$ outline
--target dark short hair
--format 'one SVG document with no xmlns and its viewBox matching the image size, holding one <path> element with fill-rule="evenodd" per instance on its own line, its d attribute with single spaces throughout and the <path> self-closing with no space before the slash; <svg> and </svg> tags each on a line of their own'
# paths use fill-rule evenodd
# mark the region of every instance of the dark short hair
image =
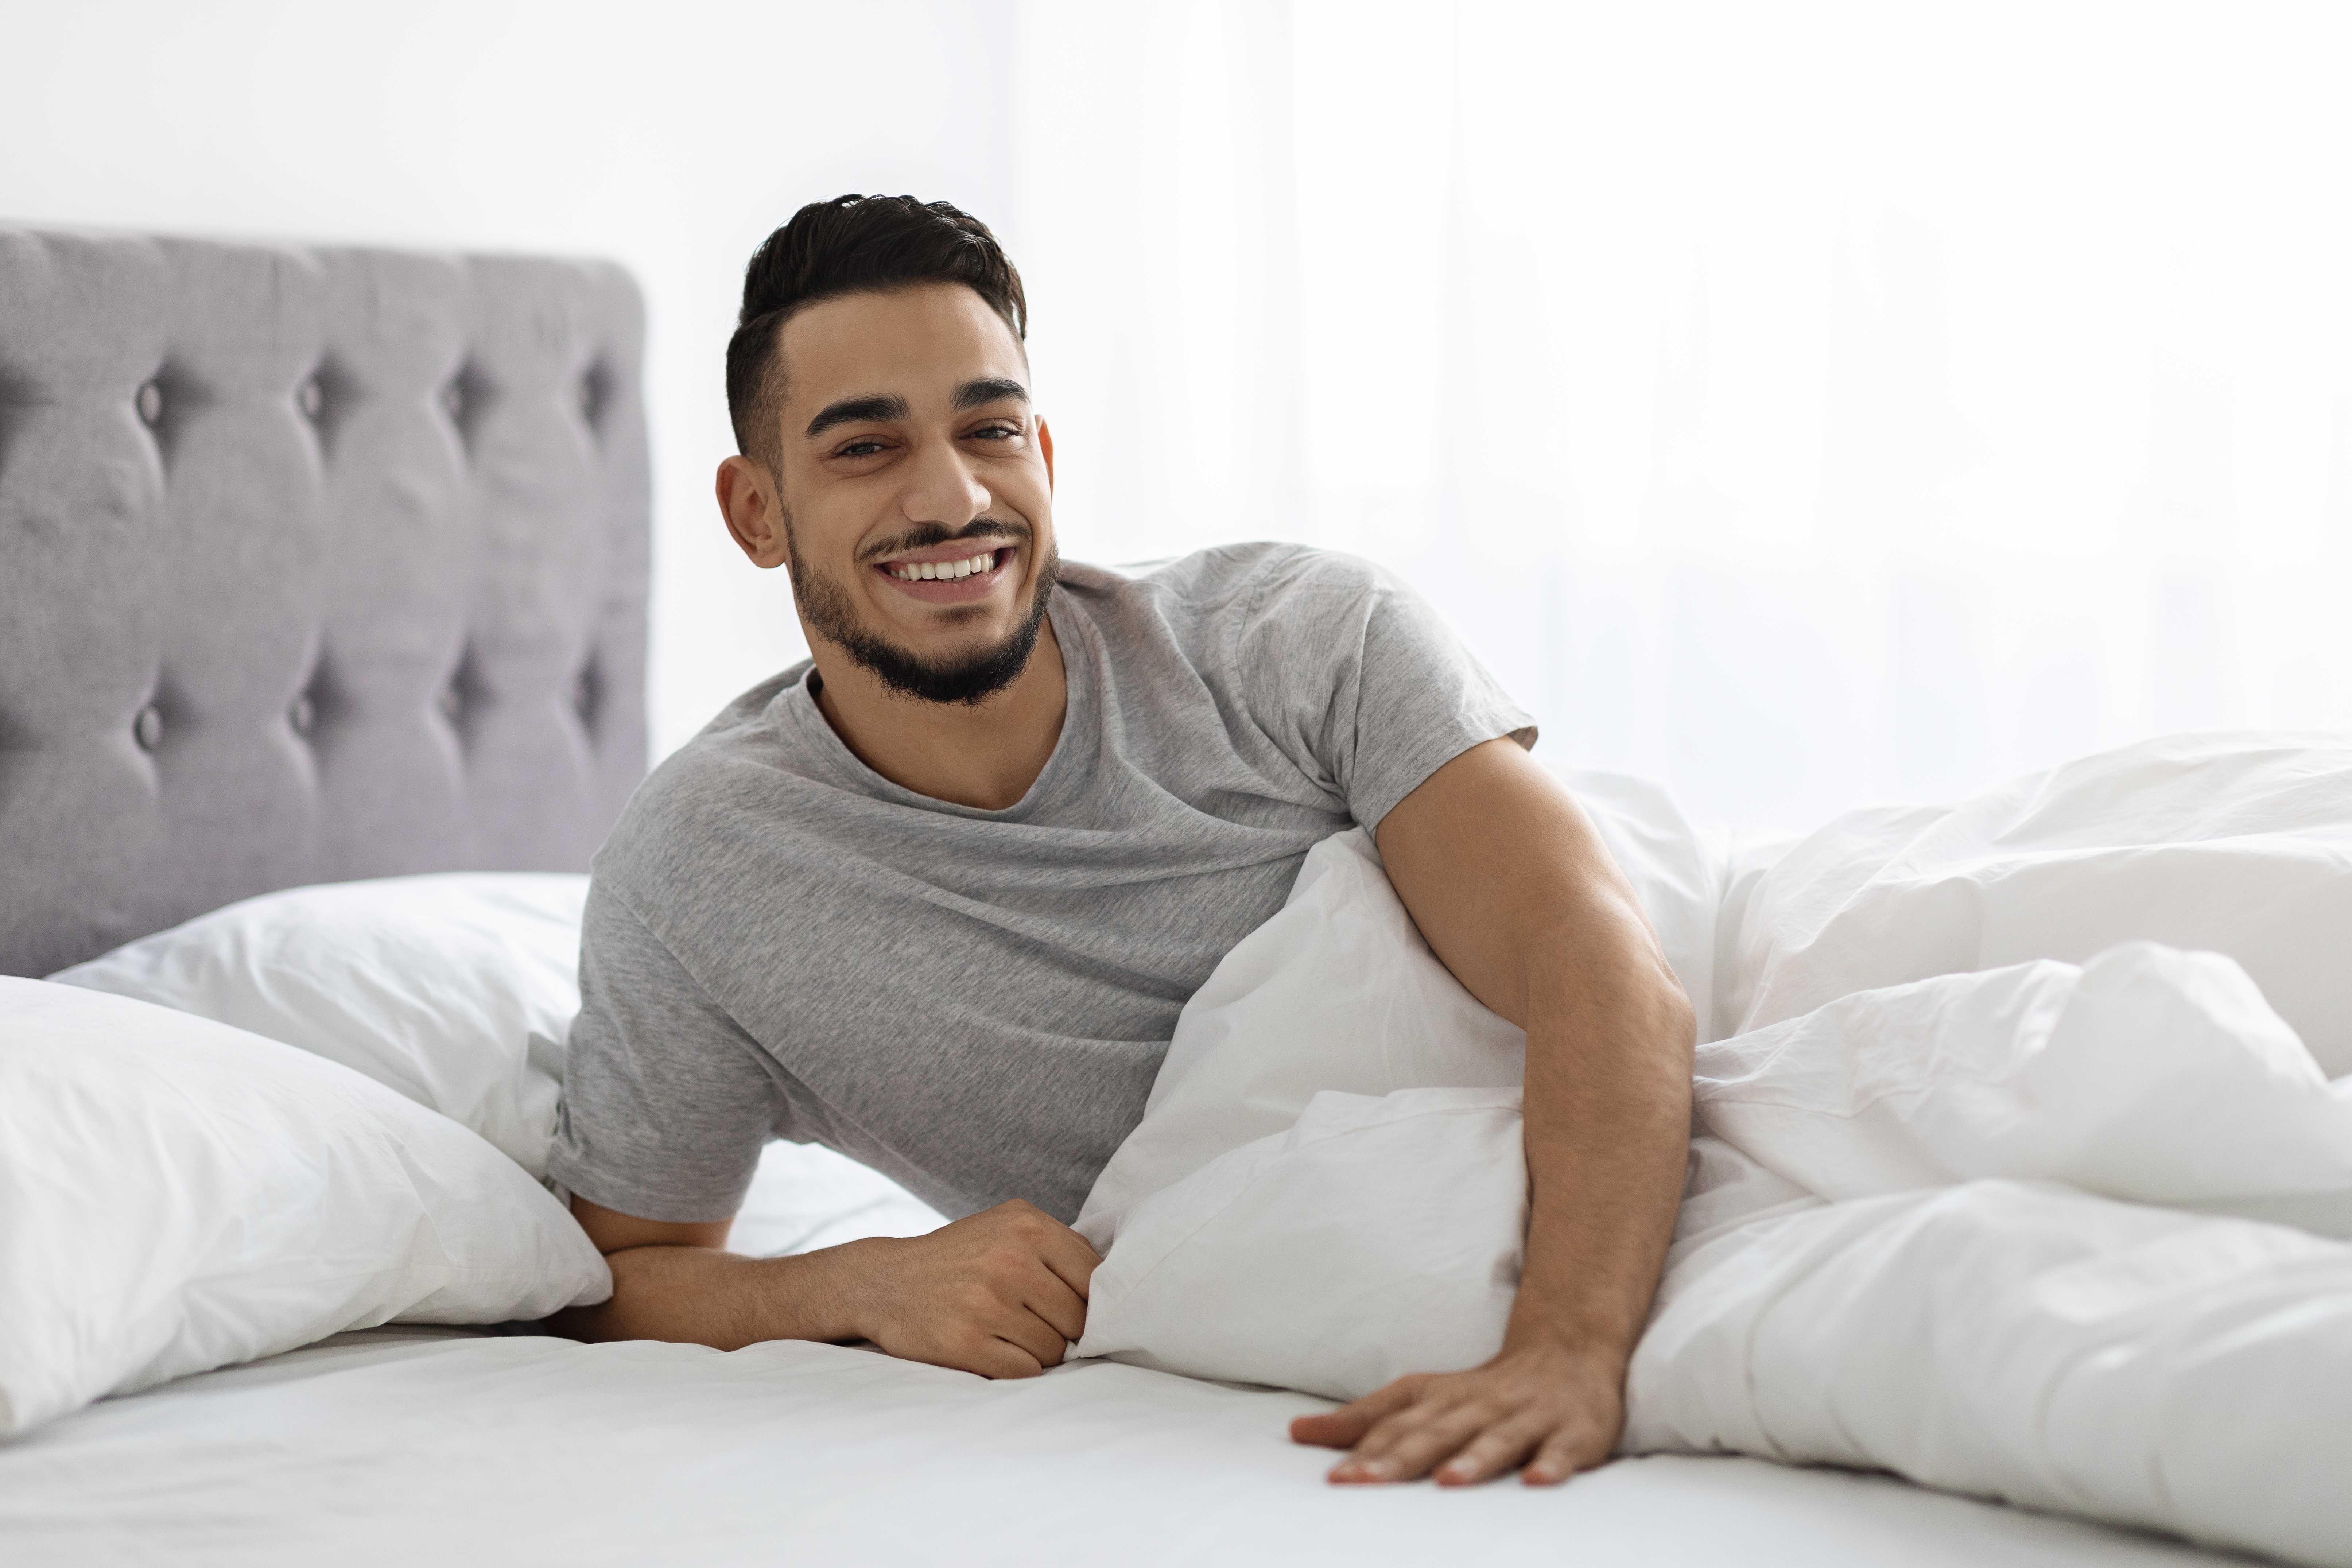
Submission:
<svg viewBox="0 0 2352 1568">
<path fill-rule="evenodd" d="M 739 324 L 727 348 L 726 380 L 729 405 L 739 452 L 770 461 L 776 406 L 781 389 L 778 358 L 779 330 L 792 312 L 803 306 L 839 296 L 932 283 L 956 283 L 970 287 L 1025 342 L 1026 305 L 1020 276 L 986 225 L 948 203 L 851 194 L 805 205 L 762 243 L 747 266 Z"/>
</svg>

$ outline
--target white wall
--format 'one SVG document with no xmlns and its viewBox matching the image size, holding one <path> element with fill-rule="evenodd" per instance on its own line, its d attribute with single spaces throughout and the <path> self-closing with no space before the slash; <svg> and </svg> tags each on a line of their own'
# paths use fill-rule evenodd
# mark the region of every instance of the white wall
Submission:
<svg viewBox="0 0 2352 1568">
<path fill-rule="evenodd" d="M 594 252 L 627 262 L 647 288 L 656 462 L 655 747 L 674 747 L 732 693 L 801 653 L 783 579 L 751 570 L 722 534 L 707 488 L 729 447 L 720 364 L 744 258 L 800 203 L 853 188 L 950 197 L 994 225 L 1029 279 L 1039 400 L 1058 435 L 1058 530 L 1072 558 L 1120 562 L 1271 534 L 1370 553 L 1411 576 L 1544 725 L 1548 755 L 1662 777 L 1703 817 L 1801 826 L 1865 798 L 1931 799 L 2161 729 L 2352 724 L 2352 207 L 2344 202 L 2352 11 L 2335 0 L 2237 6 L 2134 0 L 1984 0 L 1968 6 L 1746 0 L 945 0 L 834 4 L 0 0 L 0 217 L 353 241 Z"/>
<path fill-rule="evenodd" d="M 767 232 L 803 202 L 851 190 L 902 190 L 955 200 L 984 215 L 1008 205 L 1009 19 L 1005 6 L 972 3 L 562 5 L 499 0 L 296 4 L 257 0 L 0 0 L 0 219 L 406 246 L 520 249 L 611 256 L 633 268 L 647 293 L 656 540 L 652 694 L 656 755 L 684 740 L 728 698 L 802 652 L 782 574 L 754 572 L 726 538 L 709 494 L 713 466 L 730 449 L 721 368 L 746 258 Z"/>
<path fill-rule="evenodd" d="M 1542 723 L 1546 755 L 1664 779 L 1699 817 L 1801 827 L 1863 800 L 1935 800 L 2153 732 L 2198 728 L 2352 728 L 2352 7 L 2334 0 L 2236 5 L 2152 0 L 1188 0 L 1151 5 L 1024 0 L 1020 37 L 1015 233 L 1034 309 L 1031 352 L 1057 439 L 1057 523 L 1069 554 L 1121 559 L 1274 533 L 1373 555 L 1411 579 Z"/>
</svg>

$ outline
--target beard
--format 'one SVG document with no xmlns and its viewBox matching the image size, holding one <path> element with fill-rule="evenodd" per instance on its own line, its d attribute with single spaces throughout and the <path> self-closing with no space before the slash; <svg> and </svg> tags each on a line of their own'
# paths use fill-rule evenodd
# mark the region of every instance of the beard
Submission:
<svg viewBox="0 0 2352 1568">
<path fill-rule="evenodd" d="M 783 517 L 788 567 L 795 598 L 811 628 L 882 681 L 892 691 L 926 702 L 976 706 L 1013 681 L 1026 667 L 1034 648 L 1058 575 L 1058 552 L 1051 550 L 1038 563 L 1030 602 L 1021 622 L 996 645 L 947 658 L 925 658 L 876 635 L 860 624 L 851 597 L 838 583 L 810 567 L 800 552 L 790 514 Z M 921 548 L 961 539 L 1008 538 L 1025 543 L 1034 541 L 1034 531 L 983 519 L 959 531 L 934 529 L 893 543 L 892 549 Z"/>
</svg>

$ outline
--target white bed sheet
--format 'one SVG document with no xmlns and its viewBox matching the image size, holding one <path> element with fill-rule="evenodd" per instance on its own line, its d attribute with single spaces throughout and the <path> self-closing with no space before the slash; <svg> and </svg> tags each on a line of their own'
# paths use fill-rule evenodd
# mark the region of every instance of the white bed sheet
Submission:
<svg viewBox="0 0 2352 1568">
<path fill-rule="evenodd" d="M 426 1329 L 374 1330 L 96 1405 L 0 1449 L 0 1560 L 67 1568 L 117 1563 L 361 1567 L 380 1563 L 813 1565 L 1348 1563 L 1802 1564 L 2051 1565 L 2093 1568 L 2230 1561 L 2165 1542 L 1937 1493 L 1884 1478 L 1732 1458 L 1656 1458 L 1622 1461 L 1558 1489 L 1330 1489 L 1319 1479 L 1331 1456 L 1286 1442 L 1285 1422 L 1322 1402 L 1102 1363 L 1074 1363 L 1037 1380 L 996 1384 L 856 1349 L 779 1342 L 732 1353 L 646 1342 L 601 1346 Z"/>
</svg>

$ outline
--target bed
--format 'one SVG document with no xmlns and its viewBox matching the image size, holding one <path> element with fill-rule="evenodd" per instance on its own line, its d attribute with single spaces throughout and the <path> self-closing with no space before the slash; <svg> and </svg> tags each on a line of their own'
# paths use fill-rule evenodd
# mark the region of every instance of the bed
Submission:
<svg viewBox="0 0 2352 1568">
<path fill-rule="evenodd" d="M 642 772 L 648 510 L 637 295 L 623 272 L 599 263 L 0 230 L 0 974 L 40 976 L 242 898 L 309 884 L 454 869 L 579 872 Z M 839 1346 L 774 1342 L 731 1353 L 653 1342 L 585 1346 L 508 1324 L 477 1329 L 387 1325 L 107 1400 L 0 1445 L 0 1555 L 19 1563 L 764 1563 L 1302 1561 L 2116 1564 L 2209 1558 L 2179 1543 L 1943 1494 L 1884 1477 L 1722 1457 L 1629 1458 L 1557 1490 L 1327 1488 L 1327 1457 L 1282 1436 L 1312 1398 L 1093 1361 L 1003 1384 Z M 772 1237 L 780 1247 L 856 1235 L 872 1194 L 816 1232 Z"/>
</svg>

